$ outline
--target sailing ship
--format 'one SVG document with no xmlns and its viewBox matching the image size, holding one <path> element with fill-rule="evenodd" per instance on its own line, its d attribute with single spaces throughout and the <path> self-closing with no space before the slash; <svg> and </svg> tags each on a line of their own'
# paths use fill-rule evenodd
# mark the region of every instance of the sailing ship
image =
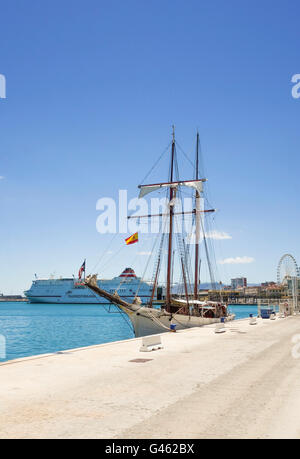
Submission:
<svg viewBox="0 0 300 459">
<path fill-rule="evenodd" d="M 165 221 L 168 226 L 167 232 L 162 232 L 160 247 L 154 273 L 151 296 L 147 305 L 143 305 L 141 300 L 137 295 L 131 303 L 119 297 L 118 292 L 112 293 L 100 288 L 96 275 L 89 275 L 84 282 L 85 286 L 101 297 L 114 304 L 124 313 L 128 316 L 132 324 L 136 337 L 189 328 L 227 321 L 234 319 L 234 315 L 229 313 L 227 306 L 222 300 L 221 291 L 219 291 L 220 297 L 218 301 L 201 300 L 199 275 L 200 271 L 200 236 L 204 241 L 206 255 L 208 255 L 208 250 L 203 221 L 203 216 L 207 213 L 214 212 L 214 209 L 203 209 L 200 203 L 206 178 L 199 178 L 199 133 L 197 133 L 196 152 L 195 177 L 191 180 L 179 180 L 176 150 L 175 131 L 173 126 L 171 148 L 169 181 L 145 185 L 139 185 L 140 192 L 139 197 L 141 198 L 154 191 L 166 189 L 168 202 L 166 214 L 162 213 L 154 216 L 165 217 Z M 183 219 L 188 214 L 193 215 L 195 222 L 195 235 L 194 274 L 193 291 L 191 291 L 189 281 L 190 277 L 189 268 L 189 249 L 184 239 L 184 234 L 176 234 L 179 247 L 175 251 L 175 219 L 180 215 Z M 159 308 L 154 306 L 154 297 L 157 286 L 163 258 L 163 242 L 167 236 L 166 278 L 165 297 Z M 176 200 L 182 188 L 192 190 L 195 205 L 194 210 L 177 212 L 176 205 Z M 179 253 L 179 266 L 181 273 L 182 284 L 184 288 L 184 295 L 175 295 L 172 289 L 172 283 L 174 271 L 174 262 L 175 252 Z M 209 270 L 211 275 L 211 267 L 209 263 Z M 152 216 L 147 214 L 147 218 Z"/>
</svg>

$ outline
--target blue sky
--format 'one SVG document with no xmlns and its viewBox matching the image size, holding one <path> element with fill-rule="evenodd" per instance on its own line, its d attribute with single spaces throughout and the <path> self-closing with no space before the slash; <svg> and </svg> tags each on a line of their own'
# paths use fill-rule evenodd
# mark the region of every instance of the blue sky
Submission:
<svg viewBox="0 0 300 459">
<path fill-rule="evenodd" d="M 136 197 L 136 187 L 170 141 L 171 125 L 175 123 L 178 142 L 193 160 L 196 128 L 200 132 L 205 168 L 213 203 L 219 210 L 216 219 L 217 229 L 230 235 L 231 239 L 216 242 L 216 260 L 240 257 L 254 258 L 251 263 L 219 265 L 220 275 L 225 282 L 236 275 L 246 275 L 251 283 L 275 279 L 277 262 L 283 253 L 290 252 L 300 261 L 298 188 L 300 140 L 300 100 L 291 98 L 292 76 L 300 72 L 299 21 L 300 6 L 298 1 L 200 1 L 119 1 L 83 0 L 1 1 L 0 54 L 0 74 L 6 75 L 7 99 L 0 99 L 0 177 L 0 240 L 1 274 L 0 291 L 13 294 L 29 287 L 34 274 L 47 277 L 51 273 L 68 276 L 77 271 L 84 258 L 91 269 L 111 239 L 111 235 L 100 235 L 96 230 L 96 201 L 103 196 L 117 197 L 119 189 L 127 189 L 129 197 Z M 129 252 L 125 250 L 105 269 L 105 276 L 115 276 L 130 262 L 135 250 L 147 250 L 147 238 Z M 145 261 L 141 255 L 133 265 L 141 275 Z M 125 237 L 114 239 L 111 251 L 118 251 Z M 189 179 L 187 163 L 183 167 L 183 175 Z M 167 171 L 162 168 L 163 180 Z"/>
</svg>

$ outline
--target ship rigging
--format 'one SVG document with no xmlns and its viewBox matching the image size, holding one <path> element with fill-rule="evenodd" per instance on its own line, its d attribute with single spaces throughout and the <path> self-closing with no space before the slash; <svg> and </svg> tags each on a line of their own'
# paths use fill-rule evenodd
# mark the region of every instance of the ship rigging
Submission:
<svg viewBox="0 0 300 459">
<path fill-rule="evenodd" d="M 204 225 L 204 216 L 214 212 L 213 208 L 207 209 L 202 205 L 205 178 L 199 178 L 199 133 L 197 133 L 195 167 L 195 177 L 189 180 L 180 180 L 176 149 L 175 130 L 173 126 L 170 157 L 169 180 L 165 182 L 139 185 L 140 198 L 157 191 L 165 190 L 168 204 L 166 211 L 157 214 L 128 217 L 129 218 L 144 218 L 163 217 L 160 238 L 160 242 L 153 273 L 151 297 L 147 305 L 142 305 L 138 296 L 130 303 L 120 298 L 117 292 L 111 293 L 99 288 L 96 275 L 88 276 L 84 284 L 94 292 L 117 306 L 130 318 L 136 336 L 142 336 L 169 330 L 189 328 L 226 320 L 231 320 L 235 317 L 227 312 L 227 305 L 223 303 L 220 292 L 220 301 L 201 301 L 199 294 L 201 266 L 200 247 L 200 242 L 202 238 L 211 282 L 215 286 L 214 277 Z M 179 216 L 184 222 L 188 215 L 193 217 L 194 223 L 194 268 L 191 270 L 191 257 L 190 248 L 191 244 L 187 244 L 186 235 L 182 226 L 178 225 Z M 164 257 L 166 265 L 165 297 L 160 309 L 153 307 L 154 295 L 158 284 Z M 182 194 L 185 189 L 193 191 L 194 207 L 191 211 L 178 210 L 178 202 L 182 202 Z M 174 264 L 176 253 L 178 257 L 178 269 L 182 283 L 184 294 L 178 297 L 172 290 L 173 280 L 175 272 Z"/>
</svg>

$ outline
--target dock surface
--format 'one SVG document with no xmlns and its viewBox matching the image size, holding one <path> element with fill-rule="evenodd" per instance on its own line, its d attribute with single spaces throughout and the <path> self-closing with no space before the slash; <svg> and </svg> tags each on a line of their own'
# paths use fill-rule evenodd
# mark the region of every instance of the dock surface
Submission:
<svg viewBox="0 0 300 459">
<path fill-rule="evenodd" d="M 196 438 L 300 438 L 300 357 L 300 344 L 300 334 L 300 315 L 272 321 L 259 319 L 257 325 L 249 325 L 249 320 L 240 320 L 226 324 L 226 333 L 214 334 L 214 325 L 161 335 L 164 348 L 153 352 L 140 352 L 141 338 L 6 362 L 0 364 L 0 438 L 147 438 L 191 439 Z M 135 359 L 147 359 L 143 363 Z"/>
</svg>

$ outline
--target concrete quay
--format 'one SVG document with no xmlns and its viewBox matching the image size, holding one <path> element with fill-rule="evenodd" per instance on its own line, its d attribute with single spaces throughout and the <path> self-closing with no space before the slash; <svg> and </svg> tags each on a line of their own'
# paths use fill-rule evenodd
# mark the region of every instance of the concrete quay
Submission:
<svg viewBox="0 0 300 459">
<path fill-rule="evenodd" d="M 111 439 L 132 438 L 168 438 L 172 439 L 213 438 L 300 438 L 300 344 L 300 315 L 282 319 L 270 320 L 258 319 L 257 325 L 249 325 L 249 319 L 226 323 L 226 333 L 216 334 L 214 325 L 161 335 L 164 348 L 153 352 L 140 352 L 142 338 L 10 361 L 0 364 L 0 438 L 106 438 Z M 144 363 L 135 359 L 147 359 Z"/>
</svg>

